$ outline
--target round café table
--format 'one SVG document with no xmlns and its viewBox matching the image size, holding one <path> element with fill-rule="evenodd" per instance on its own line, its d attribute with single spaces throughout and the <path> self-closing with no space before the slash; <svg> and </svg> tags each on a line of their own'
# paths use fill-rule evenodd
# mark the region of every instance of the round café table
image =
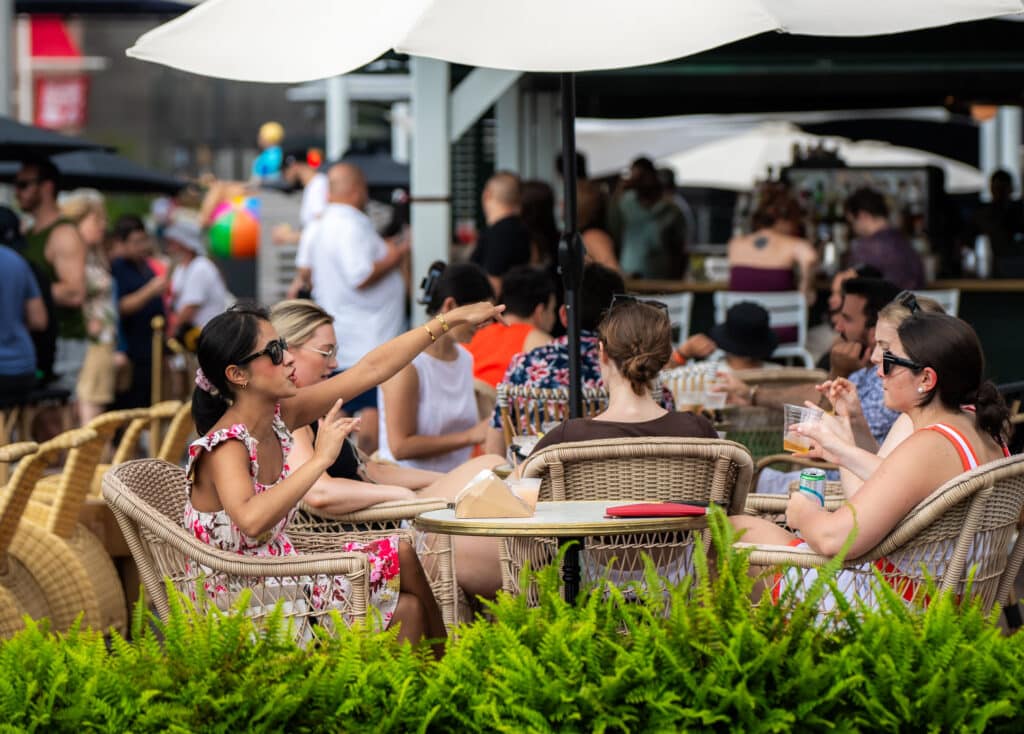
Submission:
<svg viewBox="0 0 1024 734">
<path fill-rule="evenodd" d="M 426 511 L 415 518 L 414 525 L 421 531 L 453 535 L 513 537 L 553 537 L 558 540 L 560 548 L 569 545 L 564 555 L 562 572 L 564 597 L 567 602 L 575 604 L 580 584 L 579 550 L 584 546 L 586 537 L 680 531 L 702 530 L 707 527 L 707 516 L 688 517 L 605 518 L 606 509 L 627 503 L 600 501 L 568 501 L 564 502 L 538 502 L 534 516 L 525 518 L 456 518 L 453 508 Z"/>
</svg>

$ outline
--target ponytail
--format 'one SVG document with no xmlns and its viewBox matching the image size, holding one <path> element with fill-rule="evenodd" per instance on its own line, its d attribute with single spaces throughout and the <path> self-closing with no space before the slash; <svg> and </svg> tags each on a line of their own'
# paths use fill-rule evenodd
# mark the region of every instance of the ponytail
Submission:
<svg viewBox="0 0 1024 734">
<path fill-rule="evenodd" d="M 1007 442 L 1010 433 L 1009 411 L 1002 395 L 992 381 L 986 380 L 979 387 L 974 403 L 976 407 L 976 424 L 979 430 L 991 436 L 999 442 Z"/>
</svg>

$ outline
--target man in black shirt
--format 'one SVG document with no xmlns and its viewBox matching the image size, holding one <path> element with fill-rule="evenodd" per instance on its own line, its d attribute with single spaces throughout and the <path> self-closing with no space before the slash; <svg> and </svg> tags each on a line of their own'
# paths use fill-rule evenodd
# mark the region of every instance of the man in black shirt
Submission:
<svg viewBox="0 0 1024 734">
<path fill-rule="evenodd" d="M 529 263 L 531 251 L 530 235 L 520 215 L 521 200 L 519 177 L 509 172 L 498 172 L 489 179 L 482 192 L 482 204 L 487 225 L 478 238 L 476 246 L 470 260 L 484 269 L 496 293 L 500 293 L 501 277 L 514 266 Z"/>
</svg>

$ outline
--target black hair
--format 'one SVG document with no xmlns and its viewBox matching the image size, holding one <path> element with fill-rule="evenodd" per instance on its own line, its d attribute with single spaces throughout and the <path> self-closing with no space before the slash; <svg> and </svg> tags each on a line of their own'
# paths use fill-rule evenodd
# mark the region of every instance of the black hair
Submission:
<svg viewBox="0 0 1024 734">
<path fill-rule="evenodd" d="M 976 408 L 975 417 L 977 429 L 1002 443 L 1009 434 L 1009 412 L 1001 394 L 991 381 L 983 380 L 985 365 L 981 344 L 973 328 L 961 319 L 945 314 L 926 312 L 917 312 L 901 322 L 898 328 L 900 341 L 909 359 L 934 370 L 937 376 L 937 387 L 924 394 L 918 405 L 928 405 L 937 397 L 942 405 L 951 410 L 960 410 L 960 406 L 973 404 Z"/>
<path fill-rule="evenodd" d="M 881 270 L 874 266 L 869 264 L 862 264 L 854 267 L 855 277 L 866 278 L 881 279 L 883 276 Z"/>
<path fill-rule="evenodd" d="M 506 307 L 506 313 L 523 318 L 530 317 L 538 304 L 546 306 L 551 296 L 555 294 L 556 285 L 552 276 L 548 271 L 526 265 L 521 265 L 508 270 L 502 278 L 501 301 Z"/>
<path fill-rule="evenodd" d="M 146 228 L 141 218 L 133 214 L 124 214 L 119 217 L 114 226 L 113 231 L 114 238 L 121 241 L 127 240 L 130 235 L 137 231 L 146 232 Z"/>
<path fill-rule="evenodd" d="M 30 167 L 35 168 L 39 181 L 42 182 L 48 181 L 53 183 L 55 193 L 60 190 L 60 172 L 52 161 L 46 157 L 31 157 L 23 160 L 22 164 L 22 168 Z"/>
<path fill-rule="evenodd" d="M 889 214 L 888 207 L 884 198 L 881 193 L 869 187 L 863 187 L 854 191 L 847 199 L 845 203 L 845 209 L 848 214 L 855 216 L 859 212 L 864 212 L 875 217 L 887 218 Z"/>
<path fill-rule="evenodd" d="M 235 305 L 212 319 L 203 327 L 198 340 L 196 356 L 200 367 L 209 382 L 217 391 L 217 396 L 196 386 L 192 399 L 192 416 L 199 434 L 204 435 L 221 419 L 234 397 L 234 391 L 224 372 L 228 366 L 238 363 L 255 350 L 261 322 L 269 322 L 269 312 L 256 304 L 243 302 Z"/>
<path fill-rule="evenodd" d="M 1000 181 L 1012 187 L 1013 181 L 1012 175 L 1004 169 L 998 169 L 992 173 L 989 181 L 994 182 Z"/>
<path fill-rule="evenodd" d="M 520 188 L 520 217 L 528 231 L 531 242 L 540 258 L 556 262 L 559 243 L 559 232 L 554 213 L 555 205 L 555 194 L 550 185 L 545 182 L 537 180 L 521 181 Z"/>
<path fill-rule="evenodd" d="M 625 292 L 625 282 L 619 273 L 596 263 L 590 263 L 585 266 L 580 290 L 581 297 L 580 322 L 581 330 L 593 332 L 597 331 L 615 294 Z"/>
<path fill-rule="evenodd" d="M 864 311 L 866 318 L 866 328 L 873 328 L 877 323 L 879 312 L 899 294 L 901 289 L 889 281 L 879 278 L 854 277 L 843 282 L 842 289 L 843 295 L 858 295 L 865 299 Z"/>
<path fill-rule="evenodd" d="M 575 163 L 576 175 L 578 179 L 584 179 L 588 178 L 587 165 L 587 161 L 585 155 L 579 151 L 575 151 Z M 559 152 L 556 157 L 555 164 L 556 170 L 559 176 L 564 178 L 565 174 L 564 169 L 564 162 L 563 153 Z"/>
<path fill-rule="evenodd" d="M 432 316 L 438 313 L 447 298 L 452 297 L 458 306 L 484 301 L 493 300 L 495 296 L 492 286 L 484 271 L 475 264 L 469 263 L 448 266 L 442 261 L 435 261 L 430 267 L 421 285 L 424 292 L 419 302 L 426 305 L 427 314 Z"/>
</svg>

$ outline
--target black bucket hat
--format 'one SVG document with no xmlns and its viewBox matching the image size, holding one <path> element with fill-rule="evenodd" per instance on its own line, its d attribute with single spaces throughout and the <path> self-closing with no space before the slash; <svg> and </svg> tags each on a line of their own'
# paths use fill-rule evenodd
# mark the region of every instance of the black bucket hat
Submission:
<svg viewBox="0 0 1024 734">
<path fill-rule="evenodd" d="M 719 348 L 730 354 L 764 360 L 770 358 L 778 343 L 778 337 L 769 325 L 769 313 L 761 306 L 752 302 L 742 302 L 734 305 L 728 310 L 725 323 L 714 325 L 709 335 Z"/>
</svg>

